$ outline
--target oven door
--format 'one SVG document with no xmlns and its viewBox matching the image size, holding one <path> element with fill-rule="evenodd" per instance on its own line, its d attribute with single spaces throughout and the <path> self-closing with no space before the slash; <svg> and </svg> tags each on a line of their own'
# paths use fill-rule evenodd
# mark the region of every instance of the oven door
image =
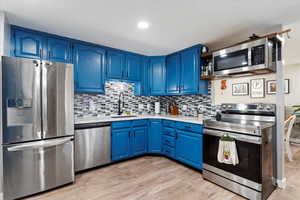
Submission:
<svg viewBox="0 0 300 200">
<path fill-rule="evenodd" d="M 232 180 L 248 186 L 253 188 L 257 190 L 261 190 L 262 177 L 261 174 L 261 138 L 254 136 L 250 136 L 228 132 L 220 131 L 212 129 L 204 129 L 204 169 L 215 173 L 219 175 Z M 219 143 L 220 138 L 225 135 L 225 134 L 235 139 L 239 161 L 239 164 L 235 165 L 231 165 L 218 162 L 217 158 Z"/>
</svg>

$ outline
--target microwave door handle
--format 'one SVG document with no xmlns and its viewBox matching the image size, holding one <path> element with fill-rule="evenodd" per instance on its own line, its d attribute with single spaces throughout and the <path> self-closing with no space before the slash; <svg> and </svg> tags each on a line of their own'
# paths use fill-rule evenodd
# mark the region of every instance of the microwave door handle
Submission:
<svg viewBox="0 0 300 200">
<path fill-rule="evenodd" d="M 248 49 L 248 66 L 251 66 L 252 64 L 252 51 L 250 46 Z"/>
</svg>

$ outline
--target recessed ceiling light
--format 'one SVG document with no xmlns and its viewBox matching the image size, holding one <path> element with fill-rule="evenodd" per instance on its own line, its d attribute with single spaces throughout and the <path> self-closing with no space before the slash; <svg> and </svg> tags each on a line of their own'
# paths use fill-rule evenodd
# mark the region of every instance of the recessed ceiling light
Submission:
<svg viewBox="0 0 300 200">
<path fill-rule="evenodd" d="M 138 21 L 137 27 L 142 30 L 148 29 L 149 27 L 149 23 L 145 21 L 140 21 L 139 23 Z"/>
</svg>

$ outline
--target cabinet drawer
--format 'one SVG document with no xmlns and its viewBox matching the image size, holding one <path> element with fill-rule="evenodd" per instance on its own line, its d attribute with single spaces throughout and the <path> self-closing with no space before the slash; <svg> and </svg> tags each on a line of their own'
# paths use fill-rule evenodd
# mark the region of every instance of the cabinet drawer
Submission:
<svg viewBox="0 0 300 200">
<path fill-rule="evenodd" d="M 175 143 L 175 138 L 173 137 L 164 135 L 162 139 L 163 141 L 163 145 L 167 145 L 173 147 L 175 147 L 176 141 Z"/>
<path fill-rule="evenodd" d="M 176 127 L 177 129 L 189 131 L 198 133 L 202 133 L 203 129 L 202 125 L 193 124 L 189 123 L 181 122 L 176 122 Z"/>
<path fill-rule="evenodd" d="M 174 128 L 175 128 L 175 122 L 170 120 L 163 120 L 163 126 Z"/>
<path fill-rule="evenodd" d="M 147 124 L 147 120 L 134 120 L 133 122 L 132 120 L 132 125 L 133 127 L 142 126 L 146 126 Z"/>
<path fill-rule="evenodd" d="M 169 146 L 165 145 L 163 147 L 163 154 L 164 154 L 169 157 L 174 158 L 175 158 L 175 149 Z"/>
<path fill-rule="evenodd" d="M 128 128 L 132 127 L 131 126 L 131 121 L 122 121 L 120 122 L 113 122 L 112 125 L 112 129 Z"/>
<path fill-rule="evenodd" d="M 176 132 L 175 129 L 166 127 L 164 127 L 163 130 L 163 134 L 166 135 L 174 137 L 176 136 Z"/>
</svg>

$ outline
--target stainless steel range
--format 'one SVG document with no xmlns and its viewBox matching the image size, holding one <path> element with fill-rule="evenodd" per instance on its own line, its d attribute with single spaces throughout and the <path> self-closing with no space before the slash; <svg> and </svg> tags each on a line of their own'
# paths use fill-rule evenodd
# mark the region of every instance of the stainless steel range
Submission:
<svg viewBox="0 0 300 200">
<path fill-rule="evenodd" d="M 276 132 L 275 123 L 275 118 L 276 108 L 274 104 L 221 104 L 221 112 L 217 113 L 216 120 L 204 120 L 204 167 L 203 174 L 204 178 L 249 199 L 261 200 L 267 199 L 270 194 L 274 191 L 275 187 L 272 180 L 273 176 L 273 155 L 272 151 L 273 145 L 273 136 Z M 217 156 L 219 144 L 219 141 L 222 136 L 229 136 L 235 140 L 239 160 L 239 164 L 235 165 L 231 165 L 218 162 Z"/>
</svg>

